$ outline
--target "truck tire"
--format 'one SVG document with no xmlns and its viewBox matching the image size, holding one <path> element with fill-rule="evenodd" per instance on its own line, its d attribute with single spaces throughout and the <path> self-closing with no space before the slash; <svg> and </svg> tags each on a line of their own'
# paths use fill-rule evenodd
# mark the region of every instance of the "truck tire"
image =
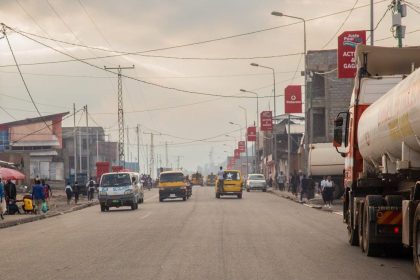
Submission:
<svg viewBox="0 0 420 280">
<path fill-rule="evenodd" d="M 394 207 L 402 207 L 402 203 L 403 197 L 400 195 L 388 195 L 386 196 L 385 197 L 385 201 L 387 206 Z"/>
<path fill-rule="evenodd" d="M 420 278 L 420 227 L 420 207 L 417 207 L 417 208 L 414 215 L 413 226 L 413 245 L 412 249 L 413 253 L 413 260 L 417 275 L 418 278 Z"/>
<path fill-rule="evenodd" d="M 364 212 L 364 203 L 360 203 L 358 207 L 359 207 L 358 212 L 358 234 L 359 246 L 363 252 L 363 230 Z"/>
<path fill-rule="evenodd" d="M 220 199 L 220 194 L 219 193 L 215 193 L 217 194 L 215 195 L 217 199 Z"/>
<path fill-rule="evenodd" d="M 183 201 L 186 201 L 187 199 L 187 197 L 183 197 Z"/>
<path fill-rule="evenodd" d="M 355 213 L 355 211 L 353 209 L 353 199 L 351 195 L 349 198 L 349 206 L 347 210 L 347 213 L 344 213 L 344 216 L 346 216 L 348 236 L 348 241 L 351 246 L 357 246 L 359 245 L 359 241 L 358 228 L 357 223 L 354 230 L 352 227 L 351 222 L 353 220 L 353 216 Z M 345 208 L 343 208 L 343 212 L 345 209 Z M 344 203 L 343 202 L 343 207 L 344 207 Z"/>
<path fill-rule="evenodd" d="M 371 239 L 374 232 L 375 222 L 370 221 L 369 207 L 372 206 L 377 207 L 385 205 L 385 199 L 380 195 L 368 195 L 365 199 L 365 203 L 363 220 L 362 239 L 362 250 L 366 255 L 371 257 L 375 257 L 379 256 L 382 252 L 381 248 L 381 244 L 373 243 Z"/>
<path fill-rule="evenodd" d="M 242 199 L 242 193 L 237 195 L 238 199 Z"/>
<path fill-rule="evenodd" d="M 102 205 L 100 206 L 101 212 L 105 212 L 106 211 L 106 207 Z"/>
<path fill-rule="evenodd" d="M 134 202 L 132 202 L 131 205 L 131 210 L 136 210 L 136 207 L 138 204 Z"/>
</svg>

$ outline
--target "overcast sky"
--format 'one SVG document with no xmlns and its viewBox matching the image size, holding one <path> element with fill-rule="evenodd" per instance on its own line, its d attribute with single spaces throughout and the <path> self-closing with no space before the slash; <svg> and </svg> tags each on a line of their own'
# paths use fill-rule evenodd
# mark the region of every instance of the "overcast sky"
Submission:
<svg viewBox="0 0 420 280">
<path fill-rule="evenodd" d="M 137 52 L 203 41 L 298 22 L 297 24 L 264 32 L 187 47 L 143 53 L 156 56 L 215 58 L 272 56 L 301 53 L 303 49 L 303 25 L 296 20 L 271 16 L 271 11 L 276 10 L 294 16 L 310 19 L 337 12 L 368 4 L 370 0 L 326 0 L 322 1 L 308 0 L 183 0 L 150 1 L 138 0 L 113 1 L 109 0 L 0 0 L 0 21 L 15 29 L 67 42 L 123 52 Z M 191 170 L 209 161 L 209 152 L 213 149 L 215 163 L 220 162 L 233 152 L 234 137 L 239 138 L 238 126 L 230 125 L 230 121 L 245 126 L 244 112 L 238 106 L 246 107 L 249 123 L 256 121 L 256 100 L 204 96 L 165 89 L 128 79 L 123 80 L 125 124 L 133 128 L 138 124 L 143 132 L 160 132 L 165 135 L 155 137 L 156 151 L 164 158 L 163 142 L 169 142 L 169 161 L 175 164 L 177 155 L 182 156 L 181 165 Z M 260 96 L 272 95 L 272 78 L 270 70 L 249 66 L 252 61 L 276 69 L 276 92 L 280 95 L 288 84 L 303 84 L 303 79 L 295 71 L 304 69 L 301 55 L 251 60 L 182 60 L 131 55 L 87 61 L 98 67 L 135 66 L 134 70 L 123 70 L 125 75 L 168 87 L 220 95 L 242 95 L 239 88 L 256 91 Z M 93 119 L 100 125 L 106 128 L 111 140 L 117 140 L 117 79 L 115 75 L 79 62 L 65 62 L 52 64 L 20 66 L 28 87 L 42 114 L 71 111 L 73 102 L 78 109 L 87 104 Z M 15 67 L 7 66 L 15 63 L 4 37 L 0 42 L 0 105 L 10 113 L 0 110 L 1 122 L 37 116 Z M 8 37 L 19 64 L 67 60 L 71 58 L 53 50 L 58 50 L 77 58 L 84 58 L 117 54 L 33 37 L 49 47 L 44 46 L 8 30 Z M 308 50 L 335 49 L 337 43 L 334 35 L 347 17 L 347 12 L 307 22 L 307 34 Z M 404 45 L 419 45 L 420 33 L 414 32 L 420 29 L 420 0 L 410 0 L 413 5 L 403 22 L 408 28 Z M 369 29 L 369 6 L 353 11 L 339 31 Z M 375 40 L 390 37 L 391 13 L 388 13 L 375 31 Z M 375 7 L 375 23 L 381 18 L 390 2 L 377 0 Z M 272 98 L 260 98 L 260 111 L 273 107 Z M 396 39 L 377 40 L 376 45 L 396 46 Z M 277 113 L 283 113 L 283 98 L 277 98 Z M 182 144 L 192 139 L 208 139 L 212 141 Z M 150 135 L 142 135 L 142 144 L 150 144 Z M 135 129 L 130 130 L 130 142 L 135 144 Z M 145 151 L 143 147 L 140 160 L 144 163 Z M 71 118 L 63 123 L 67 126 L 73 125 Z M 134 153 L 135 146 L 129 146 Z M 79 123 L 84 126 L 84 119 Z M 326 44 L 334 36 L 334 40 Z"/>
</svg>

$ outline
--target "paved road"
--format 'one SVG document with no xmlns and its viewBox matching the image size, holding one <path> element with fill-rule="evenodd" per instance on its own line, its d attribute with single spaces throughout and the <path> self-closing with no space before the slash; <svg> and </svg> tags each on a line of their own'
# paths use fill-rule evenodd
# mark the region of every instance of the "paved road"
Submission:
<svg viewBox="0 0 420 280">
<path fill-rule="evenodd" d="M 400 259 L 368 258 L 361 254 L 360 249 L 347 245 L 345 229 L 340 216 L 311 209 L 267 193 L 244 193 L 244 199 L 215 199 L 212 188 L 195 188 L 192 199 L 186 202 L 178 201 L 158 202 L 156 189 L 146 193 L 146 202 L 136 211 L 117 210 L 102 214 L 97 206 L 49 219 L 0 230 L 0 279 L 166 279 L 316 279 L 415 279 L 414 270 L 410 260 Z"/>
</svg>

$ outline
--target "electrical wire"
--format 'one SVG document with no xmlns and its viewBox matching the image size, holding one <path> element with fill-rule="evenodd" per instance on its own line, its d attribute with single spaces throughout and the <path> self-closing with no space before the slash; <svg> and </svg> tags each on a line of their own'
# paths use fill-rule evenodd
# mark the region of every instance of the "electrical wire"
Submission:
<svg viewBox="0 0 420 280">
<path fill-rule="evenodd" d="M 125 74 L 121 74 L 122 77 L 136 81 L 145 84 L 173 91 L 195 95 L 208 96 L 227 98 L 250 99 L 254 99 L 258 97 L 252 96 L 244 96 L 226 95 L 211 93 L 180 89 L 175 87 L 168 86 L 148 81 L 143 80 L 135 77 L 129 76 Z M 64 55 L 97 69 L 117 75 L 117 73 L 108 69 L 103 68 L 89 62 L 80 59 L 70 54 L 66 53 L 46 44 L 28 36 L 8 26 L 3 24 L 7 28 L 28 39 L 53 50 Z M 270 98 L 273 96 L 261 96 L 258 98 Z"/>
<path fill-rule="evenodd" d="M 0 109 L 4 111 L 7 115 L 11 117 L 12 119 L 17 120 L 14 116 L 7 111 L 4 107 L 0 106 Z"/>
<path fill-rule="evenodd" d="M 70 107 L 63 106 L 59 105 L 48 104 L 46 103 L 36 102 L 36 104 L 46 106 L 57 108 L 70 109 Z M 31 101 L 26 99 L 13 96 L 5 94 L 0 93 L 1 96 L 4 96 L 13 99 L 22 101 L 28 103 L 32 103 Z"/>
<path fill-rule="evenodd" d="M 373 30 L 374 32 L 377 29 L 385 17 L 387 13 L 391 10 L 391 5 L 388 5 L 384 13 L 380 19 L 375 26 Z M 370 39 L 371 35 L 370 33 L 368 37 L 367 38 L 367 42 Z"/>
<path fill-rule="evenodd" d="M 27 93 L 29 96 L 34 107 L 39 115 L 42 119 L 45 125 L 51 130 L 47 124 L 41 113 L 38 108 L 27 85 L 19 66 L 19 65 L 15 56 L 14 52 L 7 35 L 5 26 L 3 24 L 2 29 L 2 33 L 4 34 L 4 38 L 5 37 L 12 55 L 16 67 L 18 71 L 25 88 Z"/>
<path fill-rule="evenodd" d="M 340 32 L 340 31 L 344 25 L 347 21 L 354 10 L 359 0 L 356 0 L 353 5 L 349 12 L 341 24 L 331 38 L 327 41 L 322 48 L 323 49 L 325 49 L 331 42 L 332 41 L 336 39 L 337 37 L 338 32 Z"/>
<path fill-rule="evenodd" d="M 117 53 L 112 55 L 93 57 L 80 59 L 77 59 L 78 61 L 83 60 L 87 60 L 100 59 L 121 56 L 128 55 L 141 54 L 151 52 L 161 51 L 175 49 L 184 47 L 200 45 L 224 40 L 247 36 L 263 32 L 274 30 L 281 28 L 298 24 L 299 23 L 291 23 L 283 25 L 267 28 L 239 34 L 227 36 L 201 41 L 160 48 L 152 49 L 143 51 L 129 52 L 118 51 L 95 47 L 63 41 L 61 40 L 50 38 L 32 33 L 22 31 L 18 31 L 22 34 L 34 36 L 45 39 L 66 44 L 74 46 L 89 48 L 94 50 L 98 50 L 103 51 Z M 370 4 L 366 4 L 354 8 L 340 11 L 320 16 L 307 19 L 306 22 L 314 21 L 320 19 L 337 15 L 353 10 L 364 8 L 370 6 Z M 30 65 L 37 65 L 58 63 L 62 63 L 75 61 L 75 59 L 71 60 L 65 60 L 45 62 L 32 63 L 24 64 L 25 66 Z M 389 0 L 382 0 L 374 2 L 374 4 L 378 4 Z M 8 65 L 0 65 L 0 67 L 11 67 Z"/>
</svg>

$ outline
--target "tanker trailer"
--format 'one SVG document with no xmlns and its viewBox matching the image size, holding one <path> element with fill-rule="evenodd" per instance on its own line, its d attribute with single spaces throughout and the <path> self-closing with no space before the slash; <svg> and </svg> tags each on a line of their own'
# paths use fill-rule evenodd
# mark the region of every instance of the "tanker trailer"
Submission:
<svg viewBox="0 0 420 280">
<path fill-rule="evenodd" d="M 377 256 L 411 248 L 417 274 L 420 278 L 420 202 L 420 70 L 414 67 L 420 65 L 420 47 L 400 48 L 389 48 L 358 45 L 356 49 L 357 73 L 349 111 L 340 113 L 335 120 L 334 145 L 345 160 L 344 184 L 345 188 L 343 214 L 344 221 L 347 225 L 349 241 L 350 245 L 359 245 L 362 251 L 369 256 Z"/>
<path fill-rule="evenodd" d="M 344 194 L 343 180 L 344 162 L 344 158 L 339 155 L 336 151 L 335 147 L 330 143 L 316 143 L 308 145 L 310 147 L 308 156 L 309 172 L 312 180 L 319 185 L 323 178 L 330 175 L 335 186 L 334 195 L 336 199 L 340 198 Z"/>
</svg>

